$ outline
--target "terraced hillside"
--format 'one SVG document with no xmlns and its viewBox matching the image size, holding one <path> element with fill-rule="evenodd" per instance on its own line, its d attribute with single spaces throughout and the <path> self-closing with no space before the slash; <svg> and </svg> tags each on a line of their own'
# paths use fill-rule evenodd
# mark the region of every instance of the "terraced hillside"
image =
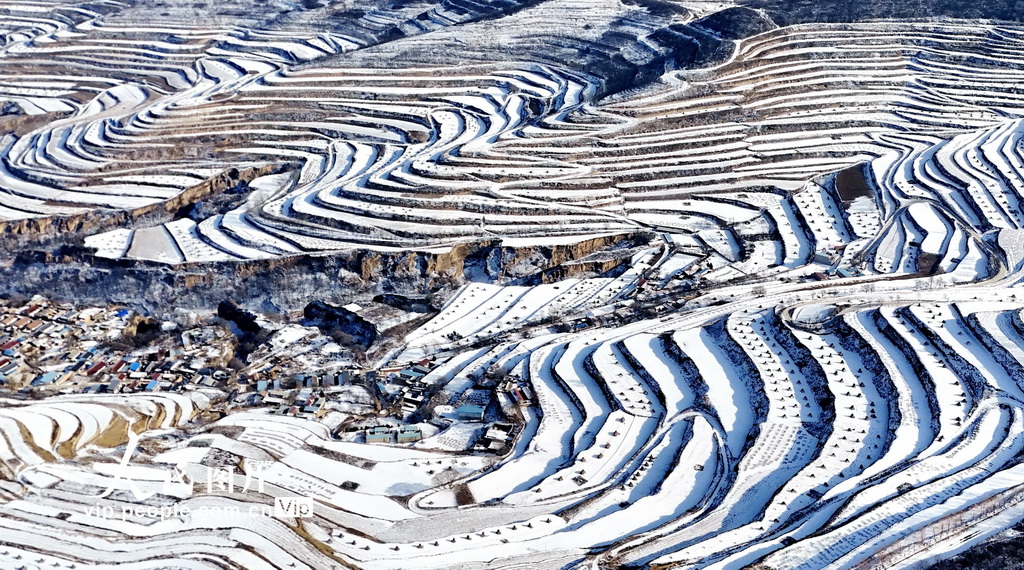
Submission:
<svg viewBox="0 0 1024 570">
<path fill-rule="evenodd" d="M 432 359 L 437 366 L 418 375 L 426 397 L 392 404 L 400 421 L 432 428 L 418 441 L 359 442 L 322 422 L 251 410 L 219 417 L 217 400 L 171 394 L 65 396 L 41 401 L 7 400 L 0 407 L 0 566 L 200 568 L 918 568 L 983 541 L 1024 520 L 1024 297 L 1017 291 L 1024 276 L 1024 28 L 1012 3 L 906 2 L 689 2 L 552 0 L 289 2 L 197 4 L 112 1 L 12 3 L 0 5 L 0 212 L 6 292 L 42 287 L 57 294 L 173 305 L 175 294 L 122 283 L 144 273 L 197 289 L 220 278 L 228 293 L 275 286 L 307 300 L 307 282 L 321 299 L 362 289 L 390 294 L 389 280 L 463 285 L 433 313 L 396 319 L 419 324 L 366 364 L 376 370 Z M 358 277 L 329 264 L 348 255 L 364 260 Z M 312 499 L 310 513 L 277 510 L 295 497 Z M 391 276 L 383 256 L 416 256 Z M 388 397 L 385 385 L 367 381 L 368 392 Z M 252 308 L 270 297 L 242 298 Z"/>
<path fill-rule="evenodd" d="M 237 413 L 180 442 L 156 439 L 132 461 L 150 466 L 138 488 L 100 497 L 114 476 L 99 464 L 74 462 L 82 445 L 104 436 L 107 447 L 120 443 L 107 427 L 121 413 L 80 400 L 60 400 L 5 410 L 6 471 L 13 474 L 3 512 L 7 561 L 30 557 L 56 566 L 116 560 L 145 567 L 231 565 L 250 567 L 450 567 L 454 560 L 473 566 L 596 564 L 603 566 L 740 567 L 756 563 L 778 568 L 899 567 L 964 546 L 961 537 L 991 534 L 989 517 L 970 516 L 972 504 L 989 501 L 1010 525 L 1020 516 L 1019 457 L 1024 441 L 1021 376 L 1024 299 L 992 285 L 939 291 L 870 290 L 842 283 L 792 286 L 755 299 L 746 285 L 720 290 L 728 304 L 692 307 L 683 314 L 590 331 L 534 336 L 455 358 L 442 383 L 496 373 L 521 378 L 536 394 L 536 405 L 516 411 L 524 423 L 511 451 L 499 459 L 400 446 L 385 453 L 362 444 L 333 441 L 320 423 Z M 177 494 L 159 484 L 172 469 L 195 470 L 216 454 L 241 463 L 236 485 L 259 472 L 262 484 L 245 492 Z M 258 508 L 288 492 L 315 493 L 313 519 L 267 519 Z M 174 515 L 142 514 L 117 525 L 91 509 L 133 510 L 137 493 L 158 494 L 147 503 Z M 161 423 L 187 421 L 187 414 L 163 411 Z M 230 520 L 210 518 L 233 504 Z M 952 529 L 940 526 L 952 516 L 965 523 Z M 519 302 L 513 296 L 493 301 L 498 307 Z M 910 536 L 916 549 L 895 548 Z M 454 319 L 454 306 L 437 319 Z"/>
<path fill-rule="evenodd" d="M 526 7 L 500 19 L 441 17 L 440 7 L 392 31 L 369 34 L 361 26 L 406 12 L 370 11 L 349 27 L 298 38 L 286 31 L 219 27 L 178 31 L 129 25 L 138 7 L 60 27 L 60 20 L 26 40 L 11 34 L 4 58 L 6 108 L 17 113 L 4 144 L 3 215 L 14 232 L 37 226 L 16 222 L 35 217 L 84 216 L 100 207 L 143 211 L 163 203 L 213 202 L 157 225 L 143 220 L 108 231 L 87 223 L 98 256 L 182 263 L 260 259 L 354 248 L 434 248 L 494 237 L 528 245 L 533 237 L 567 236 L 576 239 L 666 225 L 690 234 L 740 222 L 780 226 L 785 195 L 816 175 L 972 128 L 991 127 L 1018 115 L 1020 100 L 1013 87 L 1019 69 L 1020 33 L 1015 27 L 968 23 L 848 24 L 781 27 L 747 39 L 735 48 L 709 27 L 721 23 L 685 10 L 587 2 L 585 8 L 566 1 Z M 573 41 L 557 36 L 521 36 L 568 10 L 587 22 Z M 643 94 L 600 105 L 596 97 L 628 80 L 634 84 L 674 66 L 688 69 L 670 73 Z M 467 64 L 452 66 L 440 54 L 467 41 L 481 49 L 465 51 Z M 768 26 L 767 16 L 752 13 L 744 18 L 756 28 Z M 539 44 L 565 45 L 530 59 Z M 211 185 L 207 179 L 227 169 L 234 175 Z M 717 58 L 724 62 L 709 69 L 694 67 Z M 209 193 L 226 190 L 229 196 L 213 200 Z M 257 176 L 274 164 L 278 173 Z M 679 44 L 699 46 L 681 54 Z"/>
</svg>

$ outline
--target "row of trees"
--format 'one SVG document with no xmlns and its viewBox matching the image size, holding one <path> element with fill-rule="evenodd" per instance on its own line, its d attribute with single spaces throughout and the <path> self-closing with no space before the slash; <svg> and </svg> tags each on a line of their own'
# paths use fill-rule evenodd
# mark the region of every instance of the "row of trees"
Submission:
<svg viewBox="0 0 1024 570">
<path fill-rule="evenodd" d="M 1017 486 L 920 528 L 885 548 L 877 552 L 857 566 L 855 570 L 863 570 L 890 567 L 917 554 L 927 551 L 933 545 L 959 535 L 966 535 L 973 525 L 999 513 L 1012 506 L 1024 501 L 1024 486 Z"/>
</svg>

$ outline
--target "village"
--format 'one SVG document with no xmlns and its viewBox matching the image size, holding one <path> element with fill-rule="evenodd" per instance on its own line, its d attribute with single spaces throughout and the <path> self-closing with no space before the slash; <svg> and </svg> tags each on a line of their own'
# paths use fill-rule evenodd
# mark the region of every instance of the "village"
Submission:
<svg viewBox="0 0 1024 570">
<path fill-rule="evenodd" d="M 213 402 L 220 418 L 232 412 L 261 410 L 265 413 L 325 422 L 342 440 L 373 444 L 409 445 L 445 431 L 456 423 L 470 423 L 472 428 L 457 430 L 458 437 L 437 437 L 449 451 L 503 452 L 515 434 L 509 419 L 520 418 L 519 407 L 531 405 L 530 387 L 510 381 L 488 385 L 474 384 L 462 394 L 445 394 L 435 361 L 425 358 L 375 369 L 361 369 L 343 357 L 341 349 L 313 327 L 284 325 L 250 356 L 251 363 L 240 366 L 235 356 L 236 337 L 222 322 L 204 321 L 183 330 L 173 322 L 155 323 L 124 307 L 78 307 L 37 297 L 23 303 L 0 300 L 0 393 L 31 400 L 58 394 L 123 394 L 141 392 L 201 392 Z"/>
<path fill-rule="evenodd" d="M 870 0 L 847 2 L 601 0 L 224 2 L 8 0 L 0 27 L 0 460 L 0 568 L 257 570 L 605 568 L 918 569 L 1002 544 L 1017 552 L 1024 523 L 1024 77 L 1024 8 L 1020 3 Z M 993 562 L 956 569 L 1024 566 L 1019 554 Z"/>
</svg>

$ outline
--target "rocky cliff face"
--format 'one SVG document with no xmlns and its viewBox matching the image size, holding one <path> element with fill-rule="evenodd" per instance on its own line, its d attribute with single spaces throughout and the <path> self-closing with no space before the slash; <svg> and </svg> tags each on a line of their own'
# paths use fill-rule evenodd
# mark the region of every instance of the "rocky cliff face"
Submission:
<svg viewBox="0 0 1024 570">
<path fill-rule="evenodd" d="M 369 0 L 354 3 L 308 4 L 301 10 L 276 12 L 268 6 L 264 25 L 271 28 L 309 23 L 315 30 L 348 32 L 360 49 L 328 49 L 306 60 L 282 52 L 280 65 L 299 80 L 303 73 L 320 68 L 412 69 L 452 64 L 451 53 L 458 53 L 461 70 L 491 75 L 497 64 L 529 62 L 537 68 L 547 65 L 564 70 L 546 77 L 551 82 L 578 81 L 584 92 L 572 96 L 596 105 L 600 97 L 642 86 L 670 70 L 708 65 L 730 54 L 736 41 L 784 24 L 941 16 L 1016 20 L 1022 16 L 1015 2 L 859 0 L 842 2 L 741 0 L 737 6 L 695 19 L 681 4 L 656 0 L 386 1 Z M 78 215 L 29 218 L 0 223 L 0 292 L 32 294 L 42 291 L 68 298 L 129 303 L 160 311 L 169 306 L 210 307 L 225 297 L 246 299 L 249 309 L 299 309 L 314 298 L 340 303 L 362 293 L 422 293 L 468 279 L 501 282 L 529 283 L 585 273 L 612 271 L 623 262 L 618 258 L 586 258 L 593 252 L 636 238 L 635 234 L 581 241 L 575 245 L 510 247 L 498 240 L 466 240 L 444 251 L 383 252 L 366 249 L 291 256 L 270 260 L 166 266 L 150 262 L 100 260 L 81 247 L 81 237 L 119 228 L 142 228 L 189 215 L 198 219 L 223 209 L 194 209 L 196 203 L 218 204 L 228 190 L 265 175 L 299 167 L 291 163 L 227 170 L 161 204 L 130 210 L 97 210 Z M 423 178 L 434 171 L 436 185 L 388 196 L 397 185 L 338 191 L 335 215 L 322 223 L 362 239 L 388 215 L 396 216 L 393 236 L 414 238 L 419 226 L 407 227 L 399 209 L 418 199 L 429 211 L 428 193 L 459 202 L 444 183 L 460 189 L 469 178 L 451 165 L 478 162 L 472 180 L 505 184 L 534 175 L 491 172 L 492 156 L 477 149 L 451 153 L 436 168 L 410 171 Z M 501 85 L 515 85 L 516 97 L 491 101 L 500 112 L 491 117 L 462 102 L 437 112 L 452 122 L 451 130 L 523 117 L 522 130 L 507 133 L 506 146 L 514 146 L 525 131 L 543 124 L 550 136 L 603 118 L 581 113 L 566 124 L 553 111 L 571 92 L 555 89 L 543 97 L 531 95 L 529 74 L 517 72 L 514 81 L 503 79 Z M 569 187 L 586 203 L 622 199 L 612 169 Z M 593 148 L 551 155 L 574 160 L 587 171 L 611 157 L 601 140 Z M 403 116 L 369 92 L 349 110 L 384 107 L 391 110 L 355 122 L 384 123 Z M 399 145 L 428 139 L 426 127 L 442 130 L 433 114 L 418 124 L 414 114 L 404 123 L 410 134 Z M 468 220 L 494 205 L 466 199 L 455 207 L 440 199 L 437 206 Z M 501 214 L 527 217 L 540 210 L 533 198 L 504 205 Z M 40 127 L 43 120 L 8 117 L 8 132 L 26 136 Z M 564 183 L 568 165 L 548 156 L 541 165 Z M 277 118 L 303 123 L 314 115 L 300 105 Z M 645 184 L 657 177 L 644 164 L 628 182 Z M 148 2 L 142 0 L 119 16 L 126 22 L 143 12 Z M 348 202 L 379 199 L 378 208 L 361 211 Z M 360 226 L 349 213 L 354 210 L 379 216 Z M 681 130 L 690 127 L 688 111 L 677 116 Z M 136 157 L 150 148 L 128 148 L 124 157 Z M 685 168 L 705 167 L 709 160 L 684 164 Z M 671 160 L 694 154 L 687 147 Z M 534 196 L 533 186 L 525 185 L 523 195 Z M 729 124 L 744 122 L 751 117 L 737 116 Z M 668 118 L 647 123 L 660 128 Z M 349 90 L 351 86 L 339 83 L 332 88 Z M 636 163 L 648 159 L 639 150 Z M 473 70 L 471 63 L 491 66 Z"/>
<path fill-rule="evenodd" d="M 73 215 L 39 217 L 0 221 L 0 258 L 26 248 L 39 249 L 61 246 L 78 246 L 84 237 L 118 228 L 134 228 L 150 226 L 172 220 L 177 216 L 188 211 L 193 205 L 212 199 L 222 200 L 228 190 L 242 186 L 261 176 L 281 172 L 296 167 L 290 163 L 240 169 L 230 168 L 184 191 L 173 198 L 159 203 L 130 210 L 118 210 L 100 209 Z"/>
<path fill-rule="evenodd" d="M 629 258 L 596 265 L 568 263 L 602 249 L 645 242 L 648 236 L 639 234 L 598 237 L 573 244 L 513 248 L 496 241 L 460 244 L 444 252 L 385 252 L 357 250 L 328 255 L 302 255 L 270 260 L 171 265 L 152 262 L 98 258 L 78 251 L 45 252 L 27 251 L 16 254 L 0 265 L 0 294 L 34 295 L 44 290 L 49 296 L 88 302 L 114 302 L 138 307 L 154 314 L 164 314 L 176 308 L 211 309 L 224 299 L 239 299 L 245 309 L 273 312 L 299 310 L 314 299 L 336 304 L 347 303 L 370 294 L 394 293 L 420 295 L 462 283 L 468 260 L 493 256 L 514 261 L 487 276 L 492 282 L 541 282 L 555 275 L 562 277 L 614 269 Z M 514 270 L 523 266 L 515 261 L 530 258 L 534 269 L 527 275 Z"/>
</svg>

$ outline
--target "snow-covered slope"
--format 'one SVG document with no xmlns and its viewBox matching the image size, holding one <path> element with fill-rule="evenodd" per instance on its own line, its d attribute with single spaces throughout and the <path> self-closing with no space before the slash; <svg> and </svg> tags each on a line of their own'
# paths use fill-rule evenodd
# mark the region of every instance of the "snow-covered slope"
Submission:
<svg viewBox="0 0 1024 570">
<path fill-rule="evenodd" d="M 445 361 L 430 377 L 453 402 L 478 382 L 501 393 L 493 414 L 516 425 L 501 455 L 453 450 L 485 427 L 461 422 L 416 444 L 372 446 L 340 440 L 322 423 L 254 412 L 193 421 L 209 402 L 168 395 L 11 400 L 0 405 L 0 566 L 159 568 L 423 568 L 478 567 L 891 568 L 947 554 L 1013 525 L 1022 516 L 1019 457 L 1024 448 L 1024 296 L 1024 232 L 1024 28 L 982 5 L 967 19 L 886 18 L 884 2 L 843 3 L 843 9 L 814 12 L 809 3 L 540 0 L 414 0 L 331 2 L 202 3 L 0 2 L 0 225 L 5 243 L 42 244 L 46 254 L 4 250 L 0 271 L 32 277 L 48 270 L 38 259 L 101 265 L 102 269 L 186 267 L 199 283 L 205 268 L 245 264 L 246 276 L 281 258 L 445 250 L 483 241 L 528 251 L 634 233 L 633 247 L 579 260 L 589 269 L 622 259 L 618 272 L 552 281 L 529 257 L 490 255 L 451 278 L 499 276 L 492 266 L 512 258 L 520 284 L 468 283 L 391 354 L 402 364 L 433 356 Z M 211 466 L 230 467 L 232 482 L 264 485 L 204 493 L 160 486 L 171 475 L 203 476 Z M 274 511 L 276 498 L 312 498 L 309 518 Z M 144 499 L 116 485 L 120 453 Z M 93 288 L 100 271 L 68 284 Z M 946 2 L 920 15 L 952 15 Z"/>
</svg>

